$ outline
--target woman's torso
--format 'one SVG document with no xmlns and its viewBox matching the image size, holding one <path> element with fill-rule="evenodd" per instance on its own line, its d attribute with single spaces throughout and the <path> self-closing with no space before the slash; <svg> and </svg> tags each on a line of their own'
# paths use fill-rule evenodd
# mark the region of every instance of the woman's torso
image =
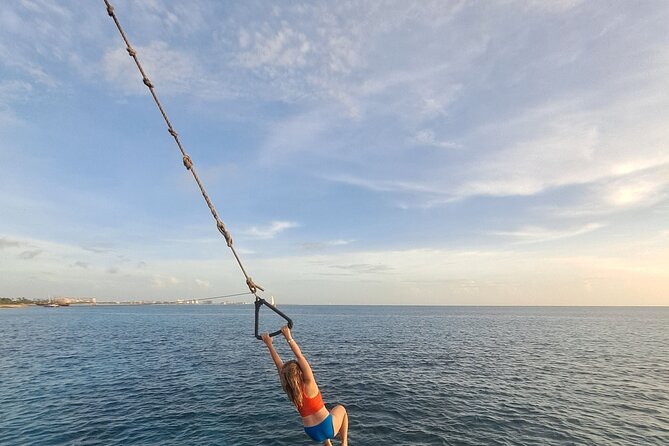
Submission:
<svg viewBox="0 0 669 446">
<path fill-rule="evenodd" d="M 314 426 L 319 424 L 330 414 L 324 404 L 318 386 L 314 381 L 310 383 L 305 383 L 303 390 L 303 407 L 307 406 L 311 409 L 315 409 L 320 406 L 317 410 L 307 415 L 302 415 L 303 426 L 307 427 Z M 300 411 L 299 407 L 297 411 Z"/>
</svg>

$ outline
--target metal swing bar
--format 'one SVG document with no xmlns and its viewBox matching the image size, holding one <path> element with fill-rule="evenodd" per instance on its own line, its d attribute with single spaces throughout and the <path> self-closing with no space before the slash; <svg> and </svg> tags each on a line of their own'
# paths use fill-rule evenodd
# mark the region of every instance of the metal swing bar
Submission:
<svg viewBox="0 0 669 446">
<path fill-rule="evenodd" d="M 259 322 L 260 310 L 263 305 L 267 306 L 270 309 L 287 321 L 287 326 L 292 329 L 293 325 L 293 321 L 281 311 L 273 305 L 269 303 L 263 298 L 257 298 L 255 301 L 255 329 L 254 333 L 256 338 L 260 340 L 263 338 L 259 333 Z M 280 329 L 276 331 L 268 334 L 272 337 L 282 333 Z"/>
</svg>

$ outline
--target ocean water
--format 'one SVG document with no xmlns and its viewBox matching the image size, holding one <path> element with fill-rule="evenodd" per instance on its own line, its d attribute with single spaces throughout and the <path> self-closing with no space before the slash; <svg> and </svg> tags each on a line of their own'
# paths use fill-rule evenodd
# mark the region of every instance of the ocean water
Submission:
<svg viewBox="0 0 669 446">
<path fill-rule="evenodd" d="M 669 308 L 563 308 L 286 306 L 281 308 L 296 321 L 293 333 L 313 367 L 327 405 L 343 403 L 350 413 L 350 445 L 669 445 Z M 315 445 L 303 432 L 299 416 L 282 393 L 276 372 L 263 344 L 253 337 L 253 306 L 110 306 L 0 310 L 0 445 Z M 274 340 L 285 361 L 290 352 L 281 338 Z M 278 321 L 263 316 L 264 323 L 273 330 Z"/>
</svg>

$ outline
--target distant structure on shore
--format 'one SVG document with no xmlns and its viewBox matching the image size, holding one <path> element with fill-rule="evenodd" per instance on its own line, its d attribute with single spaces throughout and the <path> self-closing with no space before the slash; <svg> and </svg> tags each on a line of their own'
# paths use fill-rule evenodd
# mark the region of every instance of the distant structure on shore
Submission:
<svg viewBox="0 0 669 446">
<path fill-rule="evenodd" d="M 4 307 L 11 307 L 35 305 L 45 307 L 67 307 L 73 305 L 167 305 L 210 305 L 214 304 L 221 305 L 247 305 L 252 303 L 241 301 L 233 301 L 229 300 L 216 302 L 211 298 L 190 298 L 178 299 L 174 301 L 142 300 L 138 299 L 128 300 L 111 300 L 99 301 L 94 297 L 49 296 L 45 299 L 9 298 L 0 297 L 0 305 Z"/>
<path fill-rule="evenodd" d="M 57 296 L 50 299 L 49 303 L 53 303 L 62 306 L 66 306 L 74 304 L 84 304 L 97 305 L 96 297 L 85 298 L 75 297 Z"/>
<path fill-rule="evenodd" d="M 129 300 L 123 301 L 119 300 L 115 301 L 101 301 L 96 304 L 99 305 L 211 305 L 215 303 L 211 300 L 205 299 L 178 299 L 175 301 L 141 300 Z M 215 304 L 222 305 L 241 305 L 248 304 L 248 302 L 224 301 Z"/>
<path fill-rule="evenodd" d="M 71 305 L 96 305 L 97 303 L 96 298 L 92 297 L 88 297 L 84 298 L 80 297 L 75 297 L 57 296 L 53 297 L 49 296 L 47 299 L 33 300 L 23 298 L 19 301 L 25 305 L 35 305 L 45 307 L 67 307 Z"/>
<path fill-rule="evenodd" d="M 197 299 L 177 299 L 175 303 L 178 304 L 182 304 L 199 305 L 200 303 L 201 302 Z"/>
</svg>

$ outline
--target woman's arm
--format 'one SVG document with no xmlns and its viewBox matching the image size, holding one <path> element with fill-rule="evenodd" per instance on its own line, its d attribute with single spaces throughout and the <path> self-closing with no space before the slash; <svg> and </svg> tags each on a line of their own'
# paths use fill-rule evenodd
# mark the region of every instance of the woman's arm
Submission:
<svg viewBox="0 0 669 446">
<path fill-rule="evenodd" d="M 277 372 L 280 373 L 283 365 L 283 363 L 279 355 L 274 348 L 272 343 L 272 339 L 267 332 L 262 334 L 262 339 L 270 352 L 272 358 L 277 368 Z"/>
<path fill-rule="evenodd" d="M 286 326 L 281 328 L 282 333 L 286 339 L 302 371 L 305 382 L 315 382 L 312 370 L 308 362 L 302 353 L 297 343 L 292 336 L 290 329 Z"/>
</svg>

